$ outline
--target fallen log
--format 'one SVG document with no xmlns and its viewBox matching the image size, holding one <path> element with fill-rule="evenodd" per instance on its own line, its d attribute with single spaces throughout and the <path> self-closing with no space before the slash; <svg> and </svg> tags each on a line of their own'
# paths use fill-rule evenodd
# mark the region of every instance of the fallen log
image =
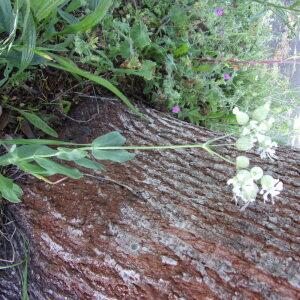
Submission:
<svg viewBox="0 0 300 300">
<path fill-rule="evenodd" d="M 6 212 L 15 219 L 16 226 L 29 238 L 30 244 L 29 290 L 31 299 L 262 299 L 300 299 L 300 244 L 299 151 L 280 146 L 278 150 L 279 160 L 272 162 L 261 161 L 255 153 L 250 154 L 251 162 L 259 164 L 273 176 L 283 181 L 284 189 L 275 205 L 265 204 L 261 200 L 242 211 L 235 203 L 226 181 L 235 174 L 234 167 L 198 149 L 143 152 L 139 151 L 136 159 L 125 164 L 107 164 L 108 171 L 104 174 L 91 173 L 81 181 L 68 180 L 53 186 L 31 179 L 23 186 L 25 193 L 22 205 L 9 205 Z M 138 118 L 117 102 L 100 102 L 96 105 L 85 101 L 77 107 L 72 115 L 73 119 L 93 119 L 85 124 L 68 121 L 62 131 L 61 138 L 83 143 L 89 142 L 99 135 L 115 130 L 121 131 L 131 145 L 201 143 L 217 135 L 207 130 L 191 125 L 150 109 L 144 109 L 148 122 Z M 19 299 L 19 283 L 12 273 L 0 271 L 0 299 Z M 238 155 L 232 147 L 221 148 L 219 152 L 227 158 Z M 16 236 L 15 250 L 21 252 L 20 237 Z"/>
</svg>

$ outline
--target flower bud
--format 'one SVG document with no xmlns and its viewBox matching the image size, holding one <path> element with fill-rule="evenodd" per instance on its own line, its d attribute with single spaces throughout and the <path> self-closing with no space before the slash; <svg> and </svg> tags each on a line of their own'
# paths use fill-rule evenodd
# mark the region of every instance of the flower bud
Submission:
<svg viewBox="0 0 300 300">
<path fill-rule="evenodd" d="M 254 145 L 253 146 L 253 142 L 251 138 L 246 136 L 244 137 L 239 138 L 236 142 L 236 148 L 241 151 L 247 151 L 251 150 Z"/>
<path fill-rule="evenodd" d="M 253 167 L 250 171 L 250 173 L 252 177 L 254 180 L 258 180 L 262 178 L 263 174 L 263 170 L 259 167 Z"/>
<path fill-rule="evenodd" d="M 237 115 L 236 116 L 237 123 L 240 125 L 246 125 L 248 123 L 249 119 L 249 118 L 248 114 L 245 113 L 240 111 L 236 106 L 233 110 L 233 114 Z"/>
<path fill-rule="evenodd" d="M 261 106 L 260 106 L 253 111 L 252 116 L 253 119 L 260 122 L 266 119 L 270 110 L 270 102 L 268 102 Z"/>
<path fill-rule="evenodd" d="M 243 169 L 248 168 L 249 164 L 249 159 L 247 157 L 243 156 L 238 156 L 236 159 L 236 167 L 239 169 Z"/>
</svg>

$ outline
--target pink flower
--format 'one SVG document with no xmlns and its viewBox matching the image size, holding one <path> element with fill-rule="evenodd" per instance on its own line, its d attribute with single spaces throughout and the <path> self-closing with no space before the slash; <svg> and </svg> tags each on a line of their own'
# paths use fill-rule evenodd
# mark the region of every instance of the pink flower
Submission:
<svg viewBox="0 0 300 300">
<path fill-rule="evenodd" d="M 232 77 L 230 74 L 226 73 L 223 75 L 225 81 L 226 80 L 230 80 Z"/>
<path fill-rule="evenodd" d="M 219 7 L 215 9 L 215 14 L 218 16 L 223 16 L 224 12 L 224 9 Z"/>
<path fill-rule="evenodd" d="M 177 105 L 175 105 L 172 109 L 172 113 L 179 113 L 181 111 L 179 106 Z"/>
</svg>

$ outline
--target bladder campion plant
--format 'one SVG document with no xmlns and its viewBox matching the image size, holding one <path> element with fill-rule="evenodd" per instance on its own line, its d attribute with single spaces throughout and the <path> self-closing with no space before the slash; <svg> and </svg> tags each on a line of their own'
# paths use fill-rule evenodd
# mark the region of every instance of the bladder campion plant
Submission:
<svg viewBox="0 0 300 300">
<path fill-rule="evenodd" d="M 78 168 L 71 168 L 57 162 L 54 159 L 73 162 L 79 166 L 102 171 L 105 166 L 91 159 L 92 157 L 98 160 L 107 160 L 119 163 L 125 162 L 134 158 L 136 154 L 128 152 L 128 150 L 165 150 L 195 148 L 199 148 L 204 150 L 211 154 L 220 158 L 227 162 L 236 166 L 237 172 L 233 178 L 228 180 L 228 184 L 233 186 L 234 199 L 243 203 L 242 209 L 246 208 L 249 204 L 255 201 L 259 191 L 259 184 L 261 188 L 260 194 L 263 194 L 263 198 L 265 202 L 270 201 L 274 204 L 274 197 L 278 195 L 283 187 L 282 182 L 265 173 L 260 167 L 256 166 L 249 168 L 249 159 L 245 156 L 238 156 L 235 161 L 229 160 L 213 150 L 215 146 L 221 146 L 215 143 L 229 136 L 227 135 L 212 139 L 203 144 L 179 145 L 131 146 L 124 146 L 126 139 L 118 132 L 114 131 L 97 138 L 90 144 L 79 144 L 50 140 L 38 140 L 22 139 L 0 140 L 0 143 L 4 145 L 12 145 L 9 152 L 7 154 L 0 156 L 0 166 L 15 165 L 23 171 L 52 184 L 46 177 L 56 174 L 60 174 L 75 179 L 79 179 L 84 176 Z M 233 112 L 236 117 L 237 123 L 242 126 L 240 135 L 235 144 L 237 150 L 244 151 L 249 151 L 256 145 L 258 145 L 257 151 L 262 158 L 268 158 L 272 159 L 276 158 L 275 153 L 275 149 L 277 145 L 267 134 L 275 120 L 272 118 L 267 119 L 270 108 L 270 103 L 266 103 L 253 111 L 250 118 L 248 114 L 241 112 L 238 108 L 234 108 Z M 9 201 L 14 202 L 19 202 L 22 192 L 21 188 L 10 179 L 0 175 L 0 191 L 3 197 Z M 57 147 L 55 149 L 50 147 L 50 145 Z"/>
</svg>

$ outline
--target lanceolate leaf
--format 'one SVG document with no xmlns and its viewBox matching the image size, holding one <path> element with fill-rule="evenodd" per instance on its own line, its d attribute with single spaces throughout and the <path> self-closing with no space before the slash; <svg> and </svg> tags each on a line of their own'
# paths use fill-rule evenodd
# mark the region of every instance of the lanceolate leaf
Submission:
<svg viewBox="0 0 300 300">
<path fill-rule="evenodd" d="M 3 198 L 4 198 L 9 201 L 14 203 L 18 203 L 21 202 L 20 198 L 22 194 L 22 189 L 17 185 L 12 182 L 14 181 L 10 179 L 1 175 L 0 176 L 0 192 Z"/>
<path fill-rule="evenodd" d="M 63 9 L 58 9 L 58 12 L 61 17 L 66 21 L 69 23 L 67 24 L 74 24 L 79 22 L 79 19 L 78 19 L 71 14 L 69 14 L 69 13 L 62 10 Z"/>
<path fill-rule="evenodd" d="M 25 172 L 33 175 L 50 176 L 55 174 L 55 172 L 52 172 L 43 168 L 35 163 L 34 163 L 23 162 L 18 164 L 18 167 Z"/>
<path fill-rule="evenodd" d="M 102 77 L 95 75 L 89 72 L 83 70 L 79 68 L 70 60 L 64 57 L 52 54 L 39 51 L 36 51 L 37 54 L 49 60 L 48 66 L 49 65 L 56 68 L 64 70 L 73 74 L 75 74 L 83 77 L 95 82 L 100 85 L 106 88 L 116 95 L 118 97 L 133 111 L 137 114 L 143 117 L 145 117 L 139 111 L 129 100 L 123 93 L 107 80 L 102 78 Z M 54 60 L 58 63 L 53 63 L 49 61 Z"/>
<path fill-rule="evenodd" d="M 68 26 L 61 32 L 58 33 L 62 35 L 73 33 L 84 32 L 92 28 L 100 22 L 106 14 L 113 1 L 111 0 L 101 0 L 94 12 L 85 17 L 79 22 L 75 24 L 72 24 Z"/>
<path fill-rule="evenodd" d="M 125 143 L 126 139 L 120 133 L 116 131 L 106 134 L 101 136 L 97 138 L 92 142 L 93 146 L 115 146 L 121 146 Z"/>
<path fill-rule="evenodd" d="M 17 111 L 22 115 L 31 123 L 36 127 L 46 133 L 54 137 L 58 137 L 58 135 L 55 130 L 50 127 L 47 123 L 37 116 L 37 115 L 20 110 Z"/>
<path fill-rule="evenodd" d="M 18 158 L 23 159 L 33 159 L 35 155 L 36 156 L 54 156 L 59 152 L 47 146 L 43 145 L 33 144 L 35 145 L 23 145 L 19 147 L 17 147 L 15 151 L 11 154 L 14 155 Z"/>
<path fill-rule="evenodd" d="M 59 148 L 58 148 L 59 151 L 57 156 L 58 156 L 59 159 L 67 160 L 69 161 L 73 161 L 78 160 L 84 158 L 87 154 L 85 151 L 78 149 Z"/>
<path fill-rule="evenodd" d="M 57 163 L 51 160 L 44 158 L 35 158 L 35 161 L 42 167 L 50 172 L 51 172 L 54 174 L 61 174 L 69 177 L 75 179 L 79 179 L 83 176 L 79 170 L 75 168 L 70 168 Z"/>
<path fill-rule="evenodd" d="M 101 160 L 109 160 L 115 162 L 122 163 L 131 160 L 135 157 L 135 154 L 133 153 L 129 153 L 128 151 L 124 150 L 103 150 L 93 149 L 92 153 L 95 158 Z"/>
<path fill-rule="evenodd" d="M 1 0 L 0 3 L 0 23 L 7 33 L 11 33 L 10 32 L 12 29 L 13 12 L 11 4 L 11 0 Z"/>
<path fill-rule="evenodd" d="M 104 171 L 105 171 L 105 166 L 95 161 L 90 160 L 86 158 L 82 158 L 82 159 L 77 160 L 74 162 L 80 166 L 91 169 L 95 170 Z"/>
<path fill-rule="evenodd" d="M 21 62 L 21 71 L 25 69 L 31 62 L 34 56 L 34 52 L 36 44 L 36 33 L 35 24 L 31 13 L 29 13 L 29 14 L 23 37 L 23 46 Z"/>
<path fill-rule="evenodd" d="M 36 10 L 35 16 L 38 22 L 39 22 L 47 17 L 52 13 L 53 9 L 57 9 L 57 7 L 69 1 L 67 0 L 43 0 L 45 1 L 40 1 L 42 2 L 38 7 L 37 12 Z"/>
</svg>

